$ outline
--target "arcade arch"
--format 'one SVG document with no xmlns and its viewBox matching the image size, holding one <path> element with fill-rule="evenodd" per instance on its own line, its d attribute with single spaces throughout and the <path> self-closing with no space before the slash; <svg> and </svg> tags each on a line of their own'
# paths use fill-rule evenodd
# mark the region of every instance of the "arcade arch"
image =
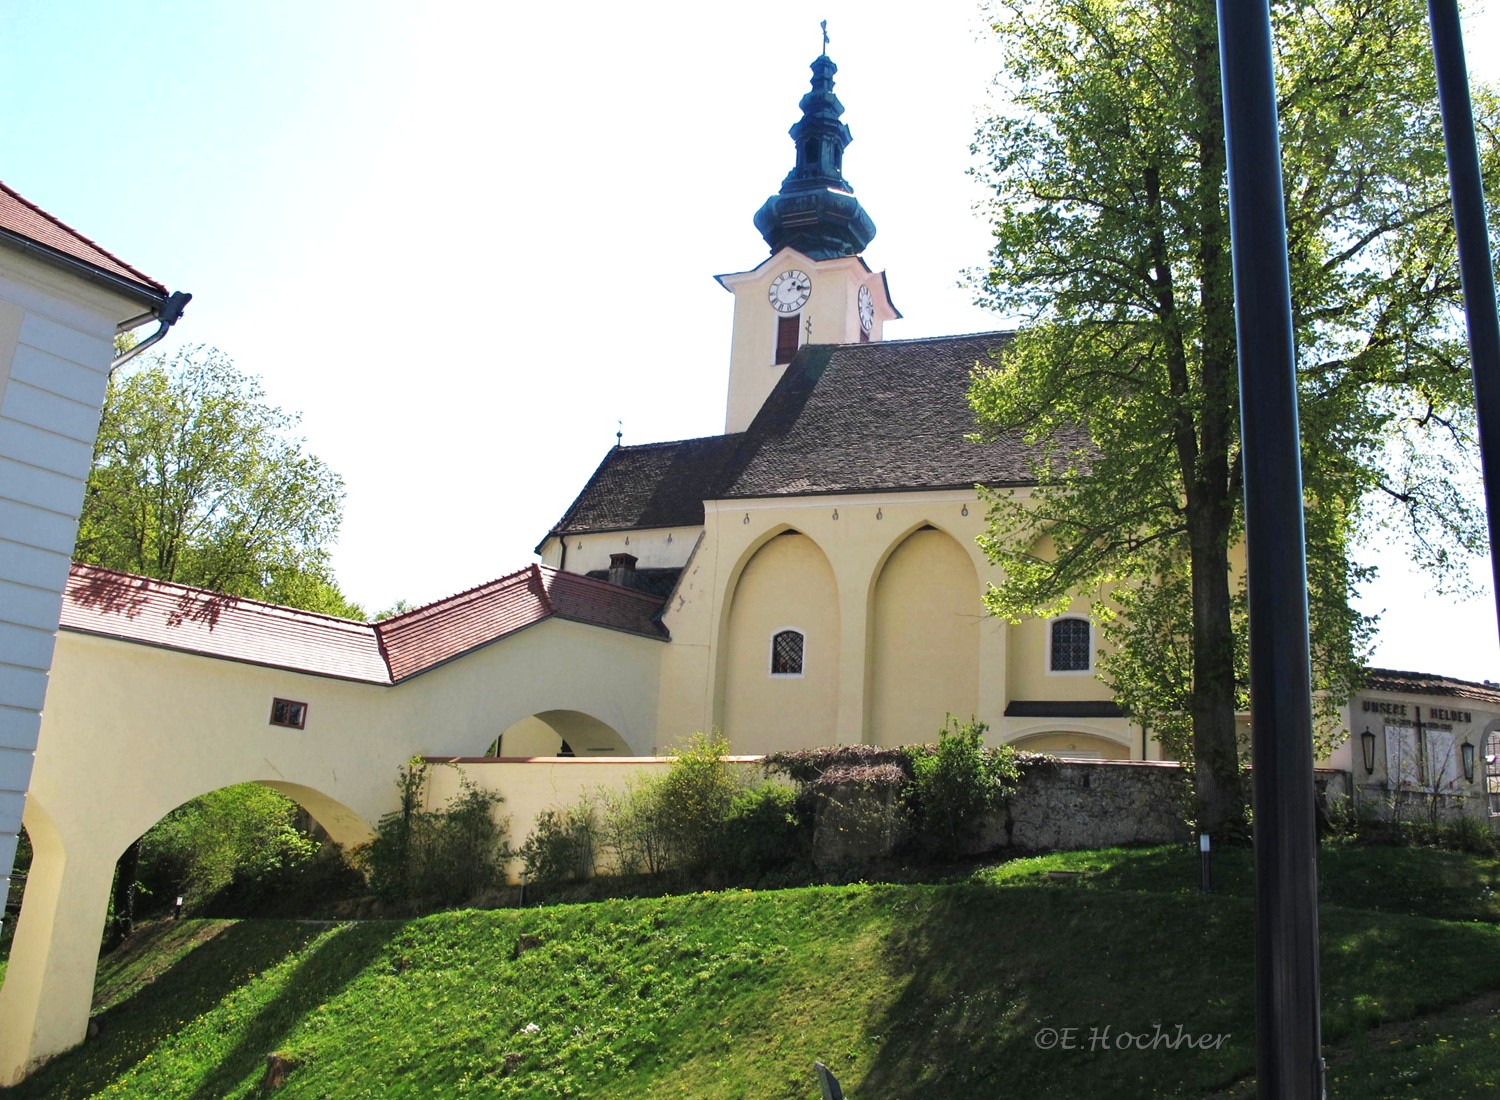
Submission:
<svg viewBox="0 0 1500 1100">
<path fill-rule="evenodd" d="M 1130 746 L 1112 738 L 1090 732 L 1059 730 L 1052 730 L 1028 734 L 1008 741 L 1010 746 L 1020 751 L 1046 753 L 1058 756 L 1088 759 L 1116 759 L 1127 760 L 1131 758 Z"/>
<path fill-rule="evenodd" d="M 979 579 L 968 553 L 951 535 L 926 524 L 904 537 L 886 558 L 873 583 L 870 621 L 869 740 L 877 745 L 892 746 L 933 740 L 950 714 L 967 721 L 977 713 L 981 608 Z"/>
<path fill-rule="evenodd" d="M 836 728 L 839 678 L 840 624 L 836 578 L 828 558 L 814 540 L 794 529 L 786 529 L 765 540 L 748 558 L 734 586 L 724 626 L 722 728 L 735 753 L 762 753 L 832 742 Z M 772 667 L 774 637 L 792 630 L 802 635 L 801 672 L 797 675 L 774 674 Z"/>
<path fill-rule="evenodd" d="M 634 754 L 625 738 L 608 724 L 584 712 L 560 709 L 544 711 L 521 719 L 507 727 L 491 745 L 487 756 L 512 758 L 521 757 L 602 756 L 629 757 Z"/>
</svg>

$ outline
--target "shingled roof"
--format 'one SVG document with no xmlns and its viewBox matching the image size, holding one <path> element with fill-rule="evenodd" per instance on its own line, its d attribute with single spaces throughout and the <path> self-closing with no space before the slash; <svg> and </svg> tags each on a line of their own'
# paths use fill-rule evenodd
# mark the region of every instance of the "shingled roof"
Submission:
<svg viewBox="0 0 1500 1100">
<path fill-rule="evenodd" d="M 655 619 L 663 601 L 637 591 L 536 565 L 379 623 L 356 622 L 75 563 L 65 590 L 60 624 L 63 629 L 220 658 L 375 684 L 395 684 L 546 619 L 558 618 L 664 640 L 667 634 Z"/>
<path fill-rule="evenodd" d="M 703 500 L 841 493 L 859 493 L 1032 484 L 1032 451 L 1017 434 L 980 444 L 965 441 L 976 425 L 966 399 L 971 371 L 1012 339 L 1010 331 L 959 336 L 845 345 L 809 345 L 800 350 L 745 433 L 612 449 L 551 533 L 558 534 L 703 524 Z"/>
<path fill-rule="evenodd" d="M 0 181 L 0 238 L 6 235 L 22 238 L 50 253 L 73 260 L 159 295 L 168 293 L 164 285 L 116 257 L 88 238 L 27 200 Z"/>
<path fill-rule="evenodd" d="M 1500 706 L 1500 685 L 1492 683 L 1478 683 L 1435 674 L 1374 668 L 1365 670 L 1365 689 L 1410 694 L 1436 695 L 1469 699 Z"/>
</svg>

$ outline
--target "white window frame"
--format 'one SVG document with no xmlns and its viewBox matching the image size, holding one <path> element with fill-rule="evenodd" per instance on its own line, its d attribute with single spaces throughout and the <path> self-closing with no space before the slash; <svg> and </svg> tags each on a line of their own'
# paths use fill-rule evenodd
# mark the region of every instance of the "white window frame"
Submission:
<svg viewBox="0 0 1500 1100">
<path fill-rule="evenodd" d="M 796 679 L 805 677 L 808 663 L 808 644 L 806 631 L 796 626 L 782 626 L 772 630 L 769 638 L 767 654 L 767 665 L 768 675 L 773 679 Z M 776 637 L 788 632 L 797 634 L 802 640 L 802 651 L 801 670 L 797 672 L 774 672 Z"/>
<path fill-rule="evenodd" d="M 1087 615 L 1075 613 L 1067 613 L 1047 619 L 1045 639 L 1046 674 L 1060 676 L 1090 676 L 1094 674 L 1095 668 L 1094 637 L 1092 619 Z M 1053 634 L 1056 624 L 1065 621 L 1081 621 L 1088 625 L 1087 666 L 1082 669 L 1057 669 L 1053 667 Z"/>
</svg>

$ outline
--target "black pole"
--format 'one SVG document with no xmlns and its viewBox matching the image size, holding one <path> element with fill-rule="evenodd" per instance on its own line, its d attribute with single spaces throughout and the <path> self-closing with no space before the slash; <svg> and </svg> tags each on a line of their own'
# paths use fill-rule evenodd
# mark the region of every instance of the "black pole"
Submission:
<svg viewBox="0 0 1500 1100">
<path fill-rule="evenodd" d="M 1453 206 L 1478 419 L 1479 435 L 1487 511 L 1494 600 L 1500 613 L 1500 538 L 1495 518 L 1500 515 L 1500 398 L 1500 323 L 1497 319 L 1495 286 L 1488 238 L 1484 194 L 1477 151 L 1457 0 L 1429 0 L 1429 15 Z"/>
<path fill-rule="evenodd" d="M 1218 7 L 1239 366 L 1250 631 L 1250 677 L 1256 882 L 1257 1075 L 1259 1096 L 1279 1100 L 1319 1100 L 1325 1095 L 1320 1036 L 1312 724 L 1305 556 L 1294 348 L 1271 32 L 1268 0 L 1219 0 Z"/>
</svg>

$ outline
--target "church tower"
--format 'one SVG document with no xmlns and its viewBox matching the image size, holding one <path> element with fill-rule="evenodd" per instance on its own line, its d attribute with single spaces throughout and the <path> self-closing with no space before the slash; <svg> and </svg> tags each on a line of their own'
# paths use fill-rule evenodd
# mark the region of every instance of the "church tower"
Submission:
<svg viewBox="0 0 1500 1100">
<path fill-rule="evenodd" d="M 739 432 L 749 425 L 800 346 L 807 343 L 830 344 L 879 341 L 884 323 L 902 316 L 891 303 L 884 272 L 872 272 L 860 256 L 877 229 L 843 176 L 843 152 L 853 139 L 848 126 L 841 121 L 844 107 L 832 90 L 837 67 L 825 52 L 812 62 L 811 90 L 800 100 L 801 118 L 789 131 L 795 147 L 795 166 L 755 215 L 754 223 L 771 249 L 771 257 L 750 271 L 718 276 L 719 283 L 736 295 L 725 432 Z"/>
</svg>

